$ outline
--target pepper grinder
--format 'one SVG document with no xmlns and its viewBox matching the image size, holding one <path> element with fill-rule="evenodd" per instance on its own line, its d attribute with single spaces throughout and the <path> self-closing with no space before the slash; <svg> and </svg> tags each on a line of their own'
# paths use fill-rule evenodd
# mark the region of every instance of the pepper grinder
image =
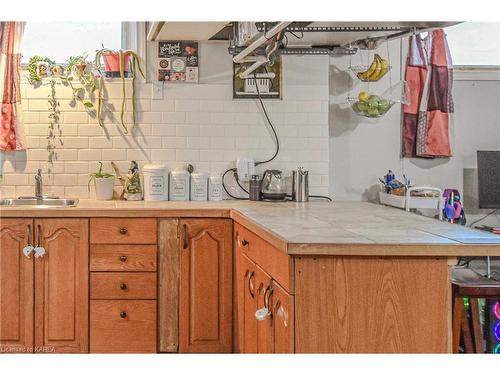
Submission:
<svg viewBox="0 0 500 375">
<path fill-rule="evenodd" d="M 255 175 L 251 175 L 251 178 L 249 182 L 249 199 L 252 201 L 258 201 L 260 200 L 260 196 L 261 180 L 259 175 L 253 174 Z"/>
</svg>

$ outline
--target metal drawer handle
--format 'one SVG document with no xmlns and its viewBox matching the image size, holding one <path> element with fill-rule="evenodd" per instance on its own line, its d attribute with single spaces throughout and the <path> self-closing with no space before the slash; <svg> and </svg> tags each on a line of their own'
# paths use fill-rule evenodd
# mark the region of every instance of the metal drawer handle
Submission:
<svg viewBox="0 0 500 375">
<path fill-rule="evenodd" d="M 127 285 L 124 283 L 120 283 L 120 289 L 122 290 L 126 290 L 127 289 Z"/>
<path fill-rule="evenodd" d="M 42 237 L 41 230 L 42 232 L 41 226 L 42 225 L 38 224 L 35 229 L 35 237 L 37 237 L 37 245 L 34 249 L 34 257 L 37 258 L 41 258 L 45 255 L 46 251 L 46 250 L 42 245 Z"/>
<path fill-rule="evenodd" d="M 188 228 L 186 224 L 183 224 L 184 237 L 183 240 L 183 247 L 184 249 L 188 249 L 189 245 L 188 230 Z"/>
<path fill-rule="evenodd" d="M 119 257 L 119 260 L 122 262 L 126 262 L 128 258 L 128 257 L 123 255 Z"/>
<path fill-rule="evenodd" d="M 253 282 L 254 274 L 254 272 L 253 271 L 248 273 L 248 289 L 251 296 L 253 299 L 255 296 L 255 290 Z"/>
<path fill-rule="evenodd" d="M 27 227 L 27 244 L 23 249 L 23 253 L 28 259 L 32 259 L 30 257 L 30 254 L 34 251 L 34 247 L 31 242 L 31 224 L 28 224 Z"/>
<path fill-rule="evenodd" d="M 128 231 L 126 227 L 122 227 L 123 228 L 120 228 L 119 232 L 121 232 L 119 233 L 123 235 L 127 234 Z"/>
<path fill-rule="evenodd" d="M 120 313 L 120 317 L 122 318 L 126 318 L 127 317 L 127 313 L 125 311 L 121 311 Z"/>
</svg>

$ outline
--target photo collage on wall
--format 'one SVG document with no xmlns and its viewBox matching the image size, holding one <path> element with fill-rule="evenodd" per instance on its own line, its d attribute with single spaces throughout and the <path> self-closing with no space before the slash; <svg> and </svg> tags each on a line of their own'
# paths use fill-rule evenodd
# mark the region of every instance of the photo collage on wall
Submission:
<svg viewBox="0 0 500 375">
<path fill-rule="evenodd" d="M 180 82 L 197 83 L 199 75 L 199 66 L 198 43 L 193 41 L 160 41 L 158 44 L 158 61 L 157 65 L 158 73 L 158 81 L 171 82 Z"/>
</svg>

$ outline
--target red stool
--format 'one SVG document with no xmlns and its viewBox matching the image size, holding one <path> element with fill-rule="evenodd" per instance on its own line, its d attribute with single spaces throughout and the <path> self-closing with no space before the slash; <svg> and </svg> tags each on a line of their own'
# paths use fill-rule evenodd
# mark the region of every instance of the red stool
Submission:
<svg viewBox="0 0 500 375">
<path fill-rule="evenodd" d="M 496 299 L 500 299 L 500 282 L 479 275 L 471 269 L 463 268 L 455 268 L 452 274 L 453 310 L 453 324 L 452 328 L 453 344 L 453 353 L 458 353 L 459 351 L 461 337 L 463 337 L 464 349 L 465 353 L 484 353 L 483 338 L 479 314 L 478 298 Z M 470 315 L 472 324 L 470 324 L 465 309 L 463 298 L 469 298 Z"/>
</svg>

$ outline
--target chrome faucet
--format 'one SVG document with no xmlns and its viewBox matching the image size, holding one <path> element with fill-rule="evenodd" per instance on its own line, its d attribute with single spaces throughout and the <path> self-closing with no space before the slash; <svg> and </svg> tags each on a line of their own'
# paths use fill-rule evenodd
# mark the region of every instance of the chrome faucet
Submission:
<svg viewBox="0 0 500 375">
<path fill-rule="evenodd" d="M 38 169 L 38 171 L 36 175 L 35 176 L 35 197 L 38 199 L 43 199 L 43 188 L 42 173 L 41 169 Z"/>
</svg>

